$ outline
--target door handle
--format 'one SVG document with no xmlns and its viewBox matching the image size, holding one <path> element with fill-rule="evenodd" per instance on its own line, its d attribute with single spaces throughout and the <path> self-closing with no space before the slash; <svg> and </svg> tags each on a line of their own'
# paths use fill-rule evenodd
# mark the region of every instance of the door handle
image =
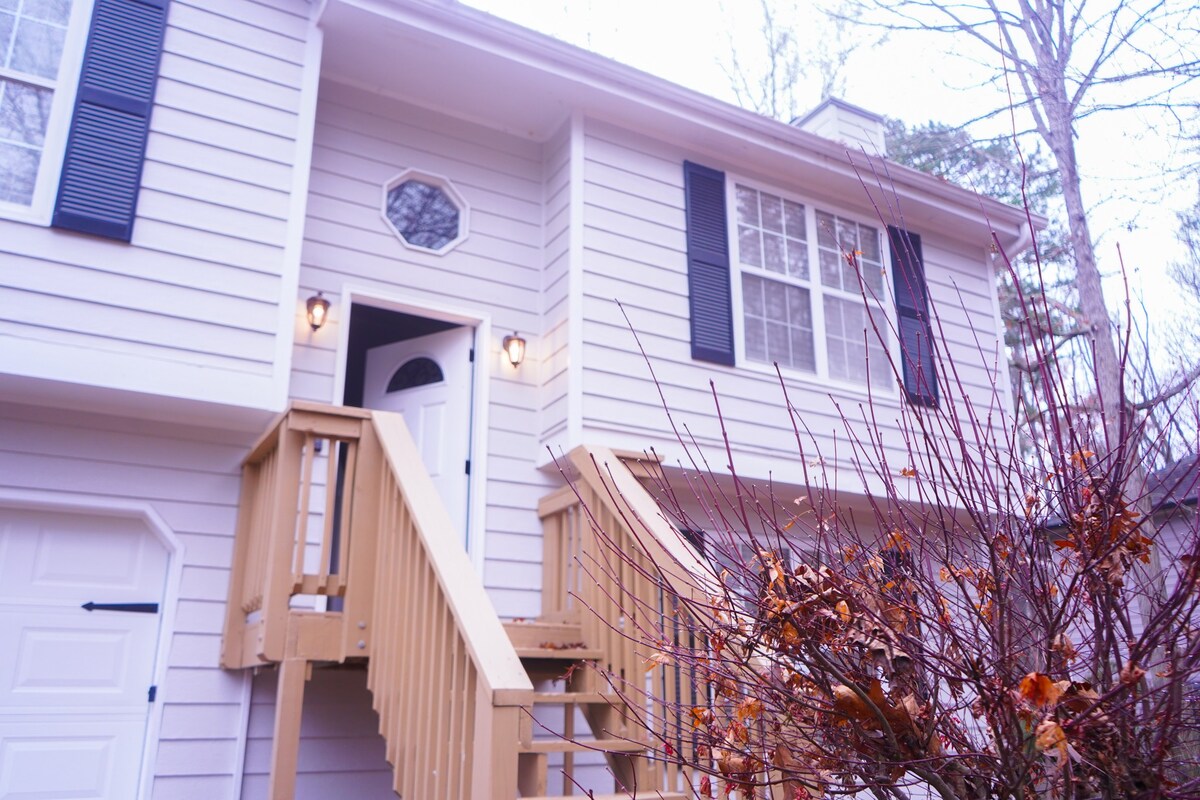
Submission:
<svg viewBox="0 0 1200 800">
<path fill-rule="evenodd" d="M 154 614 L 158 613 L 158 603 L 98 603 L 90 601 L 80 607 L 90 612 L 98 610 L 105 611 L 113 611 L 133 613 L 143 613 Z"/>
</svg>

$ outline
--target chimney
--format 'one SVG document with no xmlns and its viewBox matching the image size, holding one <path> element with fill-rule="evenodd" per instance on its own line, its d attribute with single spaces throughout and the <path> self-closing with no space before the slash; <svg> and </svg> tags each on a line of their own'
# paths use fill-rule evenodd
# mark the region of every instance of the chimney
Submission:
<svg viewBox="0 0 1200 800">
<path fill-rule="evenodd" d="M 864 151 L 869 155 L 886 156 L 884 117 L 836 98 L 829 98 L 809 112 L 791 123 L 803 130 L 825 138 L 841 142 L 852 152 Z"/>
</svg>

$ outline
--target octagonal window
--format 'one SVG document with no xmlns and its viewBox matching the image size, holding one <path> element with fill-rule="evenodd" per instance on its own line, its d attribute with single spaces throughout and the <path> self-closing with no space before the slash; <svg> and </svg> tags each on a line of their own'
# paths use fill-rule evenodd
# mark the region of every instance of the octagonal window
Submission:
<svg viewBox="0 0 1200 800">
<path fill-rule="evenodd" d="M 407 169 L 385 186 L 383 214 L 385 219 L 404 244 L 410 248 L 439 253 L 446 252 L 466 237 L 467 207 L 461 196 L 445 178 Z"/>
</svg>

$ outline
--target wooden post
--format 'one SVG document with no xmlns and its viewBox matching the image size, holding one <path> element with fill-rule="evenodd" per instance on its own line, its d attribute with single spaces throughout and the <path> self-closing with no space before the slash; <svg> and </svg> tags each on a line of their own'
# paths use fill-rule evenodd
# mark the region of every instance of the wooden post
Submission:
<svg viewBox="0 0 1200 800">
<path fill-rule="evenodd" d="M 268 545 L 261 617 L 263 621 L 263 639 L 257 654 L 262 661 L 282 662 L 284 654 L 290 600 L 293 585 L 292 576 L 293 553 L 297 545 L 297 528 L 300 481 L 307 477 L 301 474 L 301 446 L 304 436 L 281 428 L 277 448 L 277 472 L 276 495 L 272 500 L 269 529 L 266 533 Z"/>
<path fill-rule="evenodd" d="M 278 680 L 268 794 L 269 800 L 293 800 L 295 796 L 296 781 L 304 691 L 308 675 L 309 662 L 304 659 L 288 657 L 281 662 L 278 669 Z"/>
<path fill-rule="evenodd" d="M 243 594 L 245 590 L 245 574 L 251 539 L 255 533 L 252 529 L 254 505 L 260 501 L 257 492 L 260 471 L 257 464 L 245 464 L 243 468 L 236 530 L 221 653 L 221 666 L 229 670 L 248 666 L 243 650 L 246 615 L 242 607 Z"/>
<path fill-rule="evenodd" d="M 343 550 L 348 553 L 339 566 L 342 584 L 345 588 L 343 612 L 346 622 L 343 649 L 345 656 L 371 657 L 375 623 L 372 612 L 375 599 L 375 586 L 380 537 L 383 533 L 381 478 L 385 465 L 373 425 L 366 421 L 361 425 L 357 448 L 353 483 L 346 482 L 344 503 L 349 507 L 348 524 L 342 528 Z"/>
</svg>

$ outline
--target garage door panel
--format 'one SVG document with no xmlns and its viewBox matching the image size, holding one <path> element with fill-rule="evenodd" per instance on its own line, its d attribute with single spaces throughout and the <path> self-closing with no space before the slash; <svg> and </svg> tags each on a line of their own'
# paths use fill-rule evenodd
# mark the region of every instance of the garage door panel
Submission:
<svg viewBox="0 0 1200 800">
<path fill-rule="evenodd" d="M 129 769 L 139 763 L 144 722 L 143 718 L 121 719 L 108 717 L 102 720 L 76 716 L 48 722 L 0 722 L 0 800 L 112 800 L 135 797 L 136 793 L 136 769 Z"/>
<path fill-rule="evenodd" d="M 0 609 L 0 641 L 11 643 L 11 658 L 0 659 L 0 689 L 0 706 L 61 705 L 76 707 L 102 705 L 107 706 L 143 703 L 152 677 L 154 653 L 146 648 L 156 640 L 158 616 L 33 607 L 18 609 Z"/>
<path fill-rule="evenodd" d="M 163 597 L 168 557 L 163 545 L 141 520 L 130 518 L 0 508 L 0 800 L 127 800 L 137 794 L 161 618 L 160 614 L 80 607 L 85 603 L 129 605 L 156 610 Z"/>
<path fill-rule="evenodd" d="M 149 596 L 157 598 L 161 593 L 167 553 L 159 542 L 147 533 L 144 526 L 123 518 L 92 517 L 72 514 L 48 514 L 33 512 L 7 512 L 0 523 L 0 602 L 55 602 L 80 604 L 92 600 L 99 602 L 142 602 Z"/>
</svg>

